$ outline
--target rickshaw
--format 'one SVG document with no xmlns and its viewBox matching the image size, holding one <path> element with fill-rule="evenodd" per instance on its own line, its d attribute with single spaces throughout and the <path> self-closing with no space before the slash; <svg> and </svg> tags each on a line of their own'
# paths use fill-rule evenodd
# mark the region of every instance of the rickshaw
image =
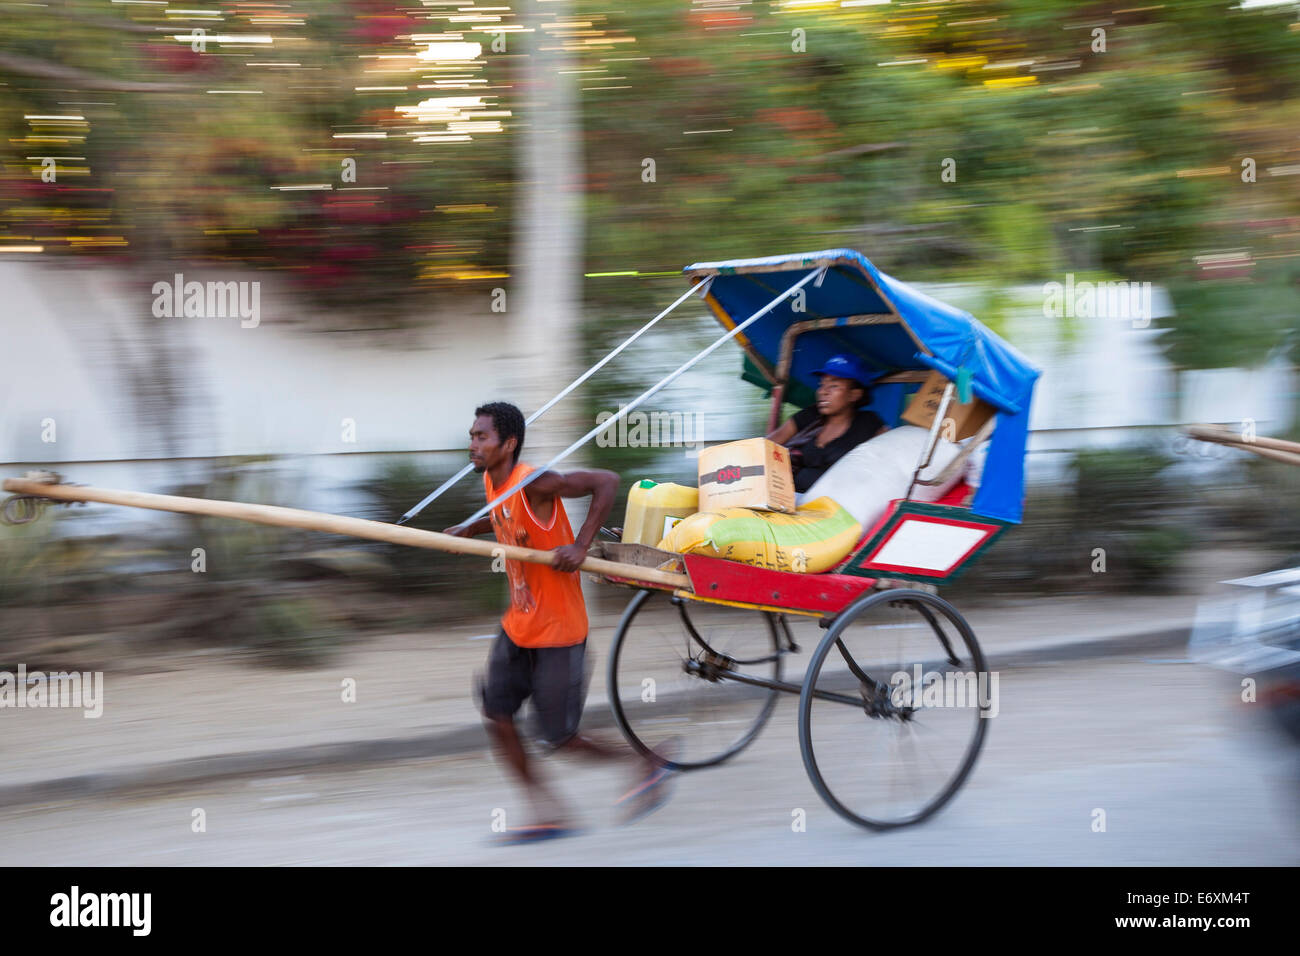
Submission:
<svg viewBox="0 0 1300 956">
<path fill-rule="evenodd" d="M 735 757 L 756 739 L 783 693 L 798 695 L 798 734 L 803 763 L 818 794 L 841 816 L 862 828 L 885 829 L 921 822 L 944 806 L 968 778 L 997 709 L 996 684 L 970 625 L 936 587 L 955 578 L 1021 518 L 1028 419 L 1038 370 L 1008 344 L 969 315 L 884 274 L 854 250 L 837 249 L 772 257 L 693 264 L 682 270 L 690 285 L 685 294 L 526 419 L 534 421 L 690 297 L 699 295 L 727 333 L 461 524 L 471 523 L 626 415 L 709 354 L 734 339 L 743 351 L 742 378 L 771 393 L 770 428 L 775 428 L 785 401 L 808 405 L 818 369 L 833 354 L 848 353 L 878 373 L 869 406 L 889 425 L 897 423 L 909 392 L 934 370 L 948 381 L 907 494 L 894 501 L 838 564 L 821 574 L 763 568 L 707 555 L 680 554 L 622 541 L 599 541 L 581 567 L 604 582 L 635 590 L 613 637 L 607 668 L 607 688 L 614 719 L 632 746 L 651 759 L 683 771 L 713 766 Z M 56 474 L 40 472 L 2 482 L 13 495 L 0 510 L 7 523 L 31 522 L 48 502 L 91 501 L 302 528 L 446 551 L 550 564 L 552 553 L 299 509 L 69 485 Z M 973 396 L 992 406 L 993 415 L 939 474 L 926 473 L 951 402 Z M 813 620 L 823 629 L 801 682 L 784 678 L 785 662 L 799 647 L 792 618 Z M 472 469 L 468 464 L 394 523 L 400 526 Z M 976 450 L 986 452 L 977 488 L 964 471 Z M 933 501 L 916 489 L 948 485 L 959 471 L 959 480 Z"/>
<path fill-rule="evenodd" d="M 955 578 L 1022 517 L 1023 467 L 1032 394 L 1039 372 L 1012 347 L 969 315 L 880 272 L 859 252 L 841 249 L 765 258 L 696 263 L 682 271 L 744 353 L 742 378 L 772 394 L 768 431 L 776 429 L 784 402 L 811 405 L 819 369 L 831 355 L 848 353 L 882 375 L 872 386 L 870 406 L 888 424 L 898 423 L 909 389 L 937 370 L 949 381 L 907 496 L 894 501 L 837 567 L 815 574 L 767 569 L 700 554 L 679 555 L 640 545 L 601 543 L 602 557 L 686 574 L 690 586 L 649 585 L 632 575 L 602 575 L 606 582 L 637 589 L 617 627 L 609 654 L 606 683 L 615 720 L 632 747 L 656 760 L 671 737 L 679 755 L 663 761 L 682 771 L 714 766 L 737 755 L 755 740 L 783 693 L 798 694 L 798 736 L 804 766 L 819 796 L 843 818 L 868 829 L 884 829 L 922 822 L 950 800 L 973 769 L 997 704 L 986 692 L 997 688 L 971 626 L 951 604 L 936 595 L 937 585 Z M 950 401 L 973 394 L 993 407 L 995 413 L 942 472 L 923 480 Z M 783 679 L 783 662 L 800 649 L 790 626 L 791 616 L 812 618 L 825 630 L 799 683 Z M 916 501 L 913 488 L 947 484 L 977 450 L 987 454 L 977 490 L 962 478 L 937 501 Z"/>
</svg>

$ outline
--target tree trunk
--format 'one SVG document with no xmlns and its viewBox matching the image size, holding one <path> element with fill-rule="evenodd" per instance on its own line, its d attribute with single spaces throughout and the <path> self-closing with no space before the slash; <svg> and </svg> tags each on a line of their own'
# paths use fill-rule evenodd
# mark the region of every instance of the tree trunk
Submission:
<svg viewBox="0 0 1300 956">
<path fill-rule="evenodd" d="M 564 0 L 539 7 L 529 3 L 520 18 L 531 31 L 510 37 L 511 43 L 525 43 L 522 104 L 515 117 L 521 126 L 518 136 L 518 216 L 507 314 L 515 375 L 504 391 L 528 416 L 581 372 L 576 366 L 576 331 L 580 317 L 583 253 L 581 122 L 574 74 L 561 71 L 574 69 L 573 58 L 542 25 L 567 18 L 572 4 Z M 529 427 L 526 443 L 529 461 L 539 465 L 589 429 L 576 413 L 577 399 L 572 396 L 549 411 L 543 419 Z"/>
</svg>

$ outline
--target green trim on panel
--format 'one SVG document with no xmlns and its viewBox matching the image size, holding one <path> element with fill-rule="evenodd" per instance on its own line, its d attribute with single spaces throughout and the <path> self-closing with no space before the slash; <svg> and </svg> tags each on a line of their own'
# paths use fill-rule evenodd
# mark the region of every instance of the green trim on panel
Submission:
<svg viewBox="0 0 1300 956">
<path fill-rule="evenodd" d="M 937 582 L 955 580 L 989 548 L 1000 538 L 1010 525 L 999 520 L 973 514 L 966 508 L 918 502 L 905 502 L 867 543 L 856 551 L 850 559 L 853 563 L 839 572 L 848 576 L 897 578 L 904 580 Z M 991 535 L 949 575 L 927 575 L 870 568 L 864 566 L 866 556 L 875 550 L 882 540 L 892 533 L 900 521 L 910 515 L 917 515 L 950 518 L 974 523 L 997 526 L 997 530 Z"/>
</svg>

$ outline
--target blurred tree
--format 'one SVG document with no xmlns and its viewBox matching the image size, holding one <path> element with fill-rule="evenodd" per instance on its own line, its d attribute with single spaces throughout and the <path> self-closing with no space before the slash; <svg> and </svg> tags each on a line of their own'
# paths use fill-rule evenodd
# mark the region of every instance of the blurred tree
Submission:
<svg viewBox="0 0 1300 956">
<path fill-rule="evenodd" d="M 5 13 L 0 70 L 0 126 L 6 133 L 0 189 L 0 224 L 11 237 L 38 237 L 46 255 L 113 255 L 155 273 L 164 259 L 230 262 L 287 272 L 316 301 L 352 313 L 340 321 L 370 327 L 390 322 L 422 293 L 459 288 L 506 265 L 512 163 L 496 142 L 507 137 L 501 94 L 475 95 L 489 80 L 509 76 L 510 63 L 486 56 L 484 44 L 458 43 L 452 11 L 419 17 L 383 0 L 318 0 L 286 4 L 275 11 L 234 9 L 211 13 L 150 6 L 112 8 L 85 0 L 66 0 Z M 55 162 L 52 178 L 43 159 Z"/>
<path fill-rule="evenodd" d="M 581 369 L 575 368 L 576 326 L 580 316 L 583 235 L 581 121 L 576 104 L 575 55 L 567 36 L 574 18 L 568 1 L 529 7 L 520 19 L 529 32 L 519 39 L 523 48 L 524 107 L 530 120 L 516 138 L 519 197 L 509 305 L 510 341 L 516 344 L 516 365 L 511 377 L 514 400 L 523 409 L 537 409 L 566 386 Z M 536 463 L 540 465 L 588 429 L 584 420 L 576 417 L 571 402 L 556 408 L 530 430 L 528 445 Z"/>
<path fill-rule="evenodd" d="M 522 261 L 527 244 L 512 244 L 516 227 L 541 220 L 562 186 L 543 166 L 565 166 L 580 182 L 586 225 L 553 235 L 581 234 L 587 272 L 639 274 L 589 281 L 583 295 L 594 308 L 641 306 L 658 297 L 645 275 L 677 271 L 685 260 L 852 244 L 910 279 L 962 279 L 997 284 L 1080 270 L 1177 285 L 1207 276 L 1196 261 L 1230 247 L 1281 259 L 1298 253 L 1291 135 L 1300 107 L 1300 39 L 1287 8 L 1249 8 L 1208 0 L 1128 7 L 1072 0 L 966 0 L 898 5 L 764 5 L 644 0 L 615 7 L 584 0 L 547 10 L 501 5 L 480 24 L 435 7 L 405 8 L 390 0 L 294 0 L 266 16 L 231 7 L 215 24 L 163 6 L 63 2 L 13 9 L 0 26 L 0 126 L 5 131 L 0 223 L 10 237 L 42 236 L 47 254 L 202 257 L 285 270 L 322 302 L 365 313 L 343 321 L 373 327 L 376 311 L 405 309 L 419 297 L 458 289 L 486 294 Z M 562 79 L 576 92 L 582 149 L 514 150 L 544 79 Z M 1209 344 L 1242 320 L 1208 294 L 1182 336 L 1165 336 L 1183 362 L 1198 327 Z M 45 153 L 87 157 L 61 164 L 58 184 L 42 181 L 40 159 Z M 218 43 L 217 33 L 264 35 L 271 45 Z M 516 182 L 532 186 L 530 213 L 518 209 Z M 189 31 L 206 27 L 215 39 L 196 50 Z M 356 183 L 341 178 L 344 160 L 356 161 Z M 528 45 L 511 31 L 534 25 Z"/>
</svg>

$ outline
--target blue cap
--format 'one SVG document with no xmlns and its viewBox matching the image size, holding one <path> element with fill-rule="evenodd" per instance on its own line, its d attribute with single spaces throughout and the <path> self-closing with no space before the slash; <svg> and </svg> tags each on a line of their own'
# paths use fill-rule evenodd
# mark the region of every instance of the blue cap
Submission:
<svg viewBox="0 0 1300 956">
<path fill-rule="evenodd" d="M 828 375 L 856 381 L 865 387 L 869 385 L 883 374 L 879 371 L 869 370 L 854 358 L 843 354 L 837 354 L 826 361 L 814 374 L 821 375 Z"/>
</svg>

